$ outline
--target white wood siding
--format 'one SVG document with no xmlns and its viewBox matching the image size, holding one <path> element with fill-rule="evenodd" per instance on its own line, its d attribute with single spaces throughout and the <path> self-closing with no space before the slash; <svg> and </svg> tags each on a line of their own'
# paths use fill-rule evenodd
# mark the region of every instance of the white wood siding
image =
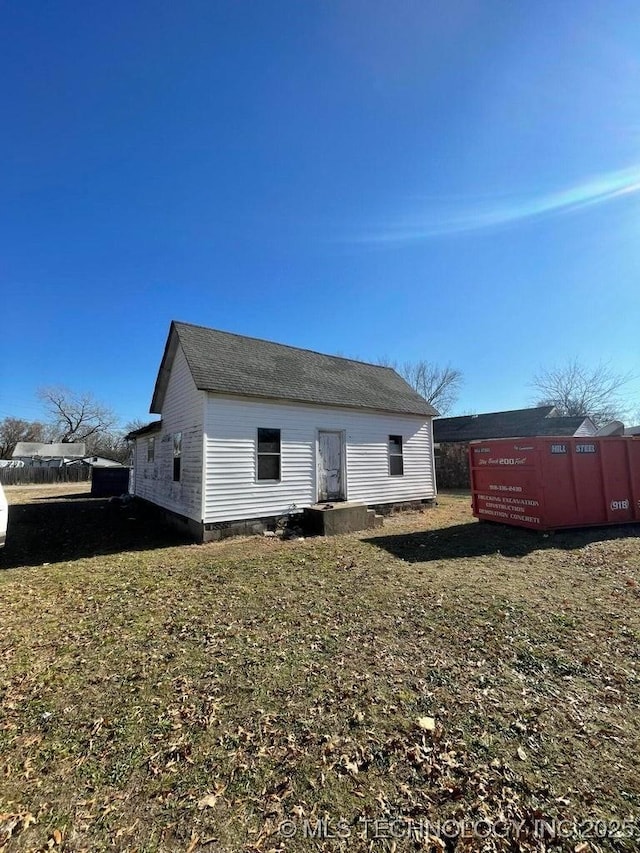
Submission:
<svg viewBox="0 0 640 853">
<path fill-rule="evenodd" d="M 155 460 L 147 463 L 147 435 L 136 439 L 133 482 L 136 495 L 170 510 L 198 521 L 202 520 L 203 423 L 204 413 L 204 393 L 196 389 L 182 349 L 178 346 L 169 379 L 162 412 L 162 430 L 155 433 Z M 173 434 L 177 432 L 182 432 L 181 478 L 179 482 L 173 482 Z"/>
<path fill-rule="evenodd" d="M 293 503 L 300 509 L 316 502 L 316 442 L 318 429 L 344 431 L 346 443 L 346 498 L 371 504 L 433 498 L 436 492 L 433 474 L 431 420 L 420 416 L 409 416 L 344 409 L 208 395 L 205 404 L 205 431 L 206 463 L 204 493 L 204 521 L 213 522 L 284 514 Z M 281 429 L 281 482 L 256 482 L 256 440 L 258 427 Z M 389 476 L 388 436 L 399 433 L 403 438 L 404 476 Z"/>
</svg>

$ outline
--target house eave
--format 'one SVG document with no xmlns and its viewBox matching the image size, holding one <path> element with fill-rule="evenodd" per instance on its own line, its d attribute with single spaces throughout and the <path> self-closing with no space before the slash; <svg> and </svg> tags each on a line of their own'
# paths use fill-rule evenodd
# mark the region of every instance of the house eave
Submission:
<svg viewBox="0 0 640 853">
<path fill-rule="evenodd" d="M 130 431 L 125 437 L 125 440 L 130 441 L 140 437 L 160 431 L 162 426 L 162 421 L 158 420 L 148 424 L 135 430 Z"/>
<path fill-rule="evenodd" d="M 157 376 L 150 408 L 150 414 L 161 414 L 165 396 L 168 385 L 171 369 L 179 341 L 177 332 L 175 328 L 175 324 L 172 320 L 161 363 Z"/>
</svg>

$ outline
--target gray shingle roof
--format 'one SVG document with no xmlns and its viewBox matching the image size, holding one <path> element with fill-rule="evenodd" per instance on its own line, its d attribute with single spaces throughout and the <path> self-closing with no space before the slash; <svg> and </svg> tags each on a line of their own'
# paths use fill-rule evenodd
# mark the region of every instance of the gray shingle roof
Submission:
<svg viewBox="0 0 640 853">
<path fill-rule="evenodd" d="M 286 345 L 174 321 L 171 327 L 150 410 L 160 414 L 170 368 L 179 341 L 182 348 L 197 389 L 227 394 L 286 400 L 323 405 L 344 406 L 426 416 L 437 416 L 437 411 L 392 369 L 354 360 L 323 354 Z"/>
<path fill-rule="evenodd" d="M 561 417 L 552 415 L 553 406 L 523 409 L 466 416 L 435 419 L 433 425 L 435 443 L 460 442 L 482 439 L 520 437 L 541 435 L 548 436 L 556 435 L 569 436 L 574 434 L 585 420 L 587 416 Z"/>
</svg>

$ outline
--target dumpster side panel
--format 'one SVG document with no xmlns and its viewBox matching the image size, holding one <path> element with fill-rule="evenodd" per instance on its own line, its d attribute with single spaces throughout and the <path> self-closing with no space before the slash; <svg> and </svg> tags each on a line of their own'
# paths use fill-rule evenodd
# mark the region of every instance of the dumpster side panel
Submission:
<svg viewBox="0 0 640 853">
<path fill-rule="evenodd" d="M 544 496 L 546 511 L 546 524 L 548 528 L 560 527 L 571 524 L 578 515 L 578 496 L 576 488 L 574 472 L 574 460 L 570 440 L 561 438 L 552 438 L 548 440 L 539 440 L 540 446 L 541 468 L 541 486 Z"/>
<path fill-rule="evenodd" d="M 528 452 L 523 440 L 494 440 L 472 443 L 470 447 L 474 515 L 480 518 L 540 529 L 547 529 L 627 523 L 640 520 L 640 439 L 633 437 L 600 437 L 578 438 L 546 437 L 529 440 L 532 450 Z M 519 503 L 510 498 L 513 493 L 520 498 Z"/>
<path fill-rule="evenodd" d="M 551 528 L 585 524 L 604 524 L 608 521 L 604 496 L 604 478 L 601 442 L 567 438 L 545 441 L 543 481 L 548 508 L 548 523 Z"/>
<path fill-rule="evenodd" d="M 606 466 L 610 460 L 607 456 L 604 440 L 596 441 L 572 440 L 571 445 L 575 490 L 577 494 L 577 503 L 578 511 L 573 521 L 569 520 L 568 524 L 605 524 L 609 520 L 605 501 L 606 479 L 609 473 Z"/>
<path fill-rule="evenodd" d="M 476 517 L 488 521 L 496 521 L 528 527 L 534 529 L 544 529 L 544 509 L 539 482 L 537 445 L 531 441 L 525 442 L 511 439 L 471 444 L 470 449 L 470 462 L 473 512 Z"/>
<path fill-rule="evenodd" d="M 627 448 L 629 459 L 629 466 L 631 474 L 631 497 L 634 508 L 633 519 L 640 522 L 640 440 L 635 440 L 628 443 Z"/>
<path fill-rule="evenodd" d="M 613 524 L 633 521 L 636 517 L 633 498 L 632 479 L 632 469 L 630 463 L 630 442 L 603 442 L 601 444 L 602 465 L 604 477 L 604 486 L 603 497 L 606 520 Z"/>
</svg>

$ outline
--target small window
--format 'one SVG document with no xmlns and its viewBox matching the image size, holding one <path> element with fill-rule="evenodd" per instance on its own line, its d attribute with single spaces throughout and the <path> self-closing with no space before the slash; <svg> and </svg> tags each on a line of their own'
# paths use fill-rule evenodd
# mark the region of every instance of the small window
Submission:
<svg viewBox="0 0 640 853">
<path fill-rule="evenodd" d="M 390 435 L 388 444 L 389 450 L 389 472 L 391 476 L 401 476 L 404 474 L 403 459 L 403 453 L 402 436 L 398 435 Z"/>
<path fill-rule="evenodd" d="M 181 465 L 182 443 L 182 432 L 173 433 L 173 481 L 176 482 L 180 481 L 181 477 Z"/>
<path fill-rule="evenodd" d="M 281 468 L 281 433 L 280 429 L 258 428 L 257 433 L 257 480 L 280 480 Z"/>
<path fill-rule="evenodd" d="M 152 436 L 147 439 L 147 462 L 150 463 L 154 462 L 155 458 L 155 436 Z"/>
</svg>

